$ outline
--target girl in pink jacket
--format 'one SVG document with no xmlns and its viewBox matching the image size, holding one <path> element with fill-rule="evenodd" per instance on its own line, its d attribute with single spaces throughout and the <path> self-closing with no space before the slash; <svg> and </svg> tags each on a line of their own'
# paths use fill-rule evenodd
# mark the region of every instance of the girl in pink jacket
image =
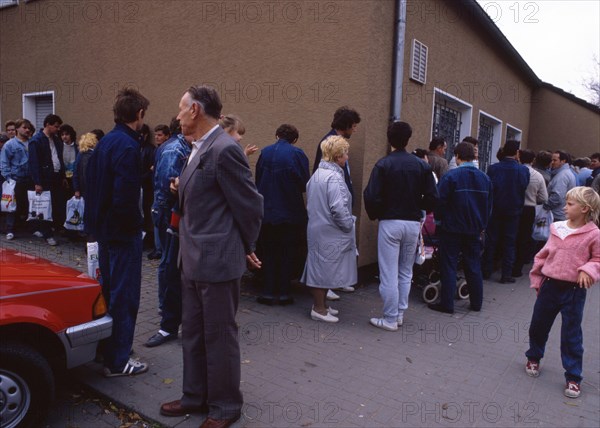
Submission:
<svg viewBox="0 0 600 428">
<path fill-rule="evenodd" d="M 531 287 L 537 289 L 537 299 L 535 304 L 529 331 L 530 347 L 526 354 L 528 360 L 525 369 L 528 375 L 538 377 L 540 370 L 540 360 L 544 356 L 545 346 L 554 320 L 560 311 L 562 317 L 561 338 L 561 359 L 565 370 L 566 386 L 564 393 L 567 397 L 576 398 L 580 395 L 580 385 L 582 378 L 583 339 L 581 325 L 587 289 L 600 279 L 600 231 L 596 225 L 600 212 L 600 196 L 590 187 L 575 187 L 567 193 L 565 211 L 567 220 L 553 223 L 550 228 L 550 238 L 541 251 L 536 255 L 530 275 Z"/>
</svg>

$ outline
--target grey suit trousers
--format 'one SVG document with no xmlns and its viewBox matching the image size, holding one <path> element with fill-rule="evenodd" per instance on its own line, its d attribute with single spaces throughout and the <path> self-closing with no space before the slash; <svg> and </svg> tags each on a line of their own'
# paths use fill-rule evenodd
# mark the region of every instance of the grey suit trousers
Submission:
<svg viewBox="0 0 600 428">
<path fill-rule="evenodd" d="M 243 400 L 240 388 L 240 352 L 238 338 L 238 329 L 235 319 L 239 301 L 241 278 L 225 282 L 215 283 L 208 283 L 189 280 L 182 273 L 182 336 L 184 365 L 182 406 L 187 407 L 196 407 L 207 403 L 209 407 L 209 417 L 216 419 L 227 419 L 237 417 L 241 414 Z"/>
</svg>

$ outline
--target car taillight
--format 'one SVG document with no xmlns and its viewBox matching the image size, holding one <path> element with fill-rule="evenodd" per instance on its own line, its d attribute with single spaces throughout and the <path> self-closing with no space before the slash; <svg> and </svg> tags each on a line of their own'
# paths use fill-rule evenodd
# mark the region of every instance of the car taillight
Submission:
<svg viewBox="0 0 600 428">
<path fill-rule="evenodd" d="M 92 312 L 93 319 L 97 319 L 102 317 L 103 316 L 107 313 L 107 306 L 104 298 L 102 294 L 103 293 L 99 293 L 93 305 Z"/>
</svg>

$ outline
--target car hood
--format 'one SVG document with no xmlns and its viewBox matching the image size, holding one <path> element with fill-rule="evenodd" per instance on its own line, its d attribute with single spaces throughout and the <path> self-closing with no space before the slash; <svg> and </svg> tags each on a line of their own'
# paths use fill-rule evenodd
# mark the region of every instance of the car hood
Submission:
<svg viewBox="0 0 600 428">
<path fill-rule="evenodd" d="M 0 248 L 0 298 L 40 291 L 55 291 L 66 289 L 97 286 L 98 282 L 78 270 L 54 263 L 49 260 L 10 249 Z"/>
</svg>

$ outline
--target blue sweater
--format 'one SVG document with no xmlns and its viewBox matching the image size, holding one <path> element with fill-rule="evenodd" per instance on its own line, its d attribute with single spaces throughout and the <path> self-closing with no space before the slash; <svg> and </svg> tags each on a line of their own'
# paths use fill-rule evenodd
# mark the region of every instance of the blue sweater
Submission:
<svg viewBox="0 0 600 428">
<path fill-rule="evenodd" d="M 438 184 L 439 198 L 434 214 L 436 221 L 445 232 L 460 234 L 478 235 L 486 228 L 492 211 L 492 184 L 490 178 L 475 167 L 473 163 L 469 162 L 447 172 L 440 180 Z"/>
<path fill-rule="evenodd" d="M 117 124 L 114 129 L 101 139 L 90 158 L 86 173 L 86 207 L 84 217 L 86 232 L 91 234 L 99 241 L 128 241 L 141 234 L 143 221 L 140 206 L 141 172 L 140 146 L 138 134 L 126 125 L 122 124 Z"/>
</svg>

